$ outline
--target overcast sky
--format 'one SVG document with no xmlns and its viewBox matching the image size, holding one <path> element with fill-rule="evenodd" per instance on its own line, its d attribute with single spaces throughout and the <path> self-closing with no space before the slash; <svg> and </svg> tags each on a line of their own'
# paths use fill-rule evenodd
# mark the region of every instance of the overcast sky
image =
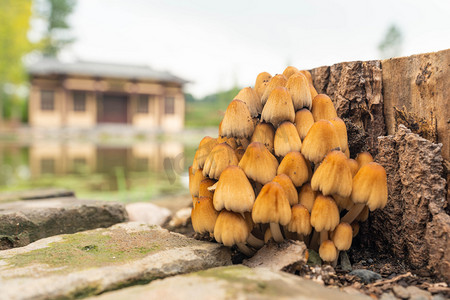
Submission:
<svg viewBox="0 0 450 300">
<path fill-rule="evenodd" d="M 288 64 L 301 68 L 310 68 L 344 61 L 378 59 L 379 55 L 377 47 L 390 25 L 395 23 L 401 30 L 404 40 L 401 54 L 405 55 L 442 50 L 450 47 L 450 1 L 381 0 L 377 1 L 285 1 L 281 0 L 261 1 L 228 0 L 224 1 L 200 0 L 171 0 L 167 1 L 139 0 L 78 0 L 77 6 L 71 18 L 72 30 L 76 42 L 62 54 L 62 58 L 121 63 L 144 64 L 160 70 L 166 70 L 193 82 L 185 87 L 187 91 L 200 96 L 230 87 L 235 83 L 245 86 L 253 85 L 258 72 L 281 73 Z"/>
</svg>

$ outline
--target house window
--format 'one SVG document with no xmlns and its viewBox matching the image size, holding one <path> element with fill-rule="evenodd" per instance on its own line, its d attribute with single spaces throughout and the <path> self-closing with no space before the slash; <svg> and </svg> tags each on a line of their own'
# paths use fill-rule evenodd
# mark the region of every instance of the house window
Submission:
<svg viewBox="0 0 450 300">
<path fill-rule="evenodd" d="M 45 110 L 50 111 L 54 110 L 54 91 L 50 90 L 41 90 L 41 100 L 40 107 L 41 105 L 41 110 Z"/>
<path fill-rule="evenodd" d="M 170 115 L 175 113 L 175 98 L 173 97 L 167 97 L 166 96 L 165 101 L 164 111 L 166 115 Z"/>
<path fill-rule="evenodd" d="M 137 112 L 140 113 L 148 113 L 149 111 L 149 99 L 148 95 L 139 95 L 137 106 Z"/>
<path fill-rule="evenodd" d="M 76 111 L 84 112 L 86 109 L 86 93 L 84 92 L 74 92 L 73 95 L 73 110 Z"/>
</svg>

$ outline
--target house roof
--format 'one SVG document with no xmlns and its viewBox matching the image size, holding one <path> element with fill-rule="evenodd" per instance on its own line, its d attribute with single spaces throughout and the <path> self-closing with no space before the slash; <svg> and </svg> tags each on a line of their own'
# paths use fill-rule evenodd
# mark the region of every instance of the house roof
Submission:
<svg viewBox="0 0 450 300">
<path fill-rule="evenodd" d="M 45 58 L 40 61 L 28 67 L 28 72 L 32 75 L 83 75 L 97 77 L 102 77 L 125 78 L 140 80 L 152 80 L 172 82 L 183 84 L 187 83 L 187 81 L 169 73 L 170 72 L 157 71 L 147 66 L 137 65 L 128 65 L 80 61 L 69 63 L 61 62 L 55 59 Z"/>
</svg>

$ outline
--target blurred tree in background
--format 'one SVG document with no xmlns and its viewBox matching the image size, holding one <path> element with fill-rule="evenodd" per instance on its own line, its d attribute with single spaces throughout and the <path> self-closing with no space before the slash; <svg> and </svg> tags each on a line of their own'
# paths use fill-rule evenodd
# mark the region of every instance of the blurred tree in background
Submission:
<svg viewBox="0 0 450 300">
<path fill-rule="evenodd" d="M 64 47 L 73 42 L 73 38 L 69 37 L 69 26 L 67 19 L 76 4 L 75 0 L 0 0 L 0 125 L 4 119 L 15 121 L 26 121 L 27 115 L 28 80 L 24 64 L 24 57 L 32 51 L 40 55 L 56 57 L 59 52 Z M 30 23 L 33 18 L 45 22 L 45 29 L 39 33 L 40 37 L 39 41 L 33 43 L 29 40 L 28 35 L 30 28 Z"/>
<path fill-rule="evenodd" d="M 385 59 L 400 56 L 401 54 L 401 50 L 403 41 L 403 37 L 402 33 L 398 27 L 393 23 L 388 29 L 383 39 L 380 43 L 378 47 L 382 59 Z"/>
</svg>

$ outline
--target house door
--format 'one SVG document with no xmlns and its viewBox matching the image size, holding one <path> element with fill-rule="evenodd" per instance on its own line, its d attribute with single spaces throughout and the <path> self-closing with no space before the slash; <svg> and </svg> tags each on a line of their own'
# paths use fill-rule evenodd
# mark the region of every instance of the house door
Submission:
<svg viewBox="0 0 450 300">
<path fill-rule="evenodd" d="M 127 123 L 128 110 L 127 112 L 128 97 L 125 95 L 103 94 L 98 100 L 98 116 L 97 114 L 98 123 Z"/>
</svg>

